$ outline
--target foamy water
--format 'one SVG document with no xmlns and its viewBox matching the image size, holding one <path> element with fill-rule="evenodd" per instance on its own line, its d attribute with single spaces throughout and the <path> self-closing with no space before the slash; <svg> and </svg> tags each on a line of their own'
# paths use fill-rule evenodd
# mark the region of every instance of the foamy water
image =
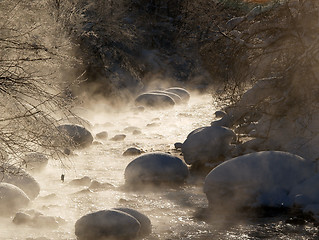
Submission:
<svg viewBox="0 0 319 240">
<path fill-rule="evenodd" d="M 184 142 L 189 132 L 198 127 L 209 125 L 214 118 L 216 107 L 211 96 L 205 95 L 192 98 L 187 106 L 177 106 L 171 110 L 159 111 L 147 111 L 143 113 L 134 113 L 127 111 L 109 114 L 106 107 L 90 113 L 92 123 L 109 123 L 105 126 L 98 125 L 92 129 L 93 134 L 104 130 L 108 132 L 108 140 L 103 141 L 101 145 L 94 145 L 83 150 L 75 151 L 76 155 L 64 160 L 66 167 L 62 167 L 61 163 L 51 159 L 47 167 L 42 173 L 34 175 L 42 187 L 40 194 L 31 204 L 28 208 L 39 211 L 48 216 L 60 217 L 66 221 L 56 229 L 22 226 L 13 225 L 12 219 L 0 219 L 0 239 L 35 239 L 39 238 L 55 240 L 68 239 L 76 239 L 74 232 L 74 224 L 81 217 L 90 212 L 118 207 L 127 207 L 135 209 L 143 213 L 149 217 L 153 226 L 153 233 L 144 239 L 257 239 L 261 238 L 276 239 L 311 239 L 316 229 L 304 227 L 300 229 L 280 223 L 252 222 L 243 224 L 239 223 L 229 222 L 220 218 L 209 224 L 193 217 L 196 209 L 207 207 L 207 201 L 202 189 L 203 178 L 196 182 L 191 176 L 188 183 L 176 189 L 169 188 L 151 189 L 143 191 L 127 191 L 123 188 L 125 167 L 136 157 L 125 157 L 121 155 L 128 148 L 134 146 L 142 149 L 146 152 L 170 152 L 178 157 L 180 153 L 174 150 L 174 142 Z M 69 184 L 70 180 L 87 176 L 94 180 L 111 185 L 99 190 L 89 190 L 84 186 L 73 186 Z M 130 126 L 141 128 L 142 133 L 137 136 L 123 130 Z M 127 134 L 124 141 L 109 141 L 115 134 Z M 65 174 L 65 183 L 61 182 L 60 178 L 61 174 Z"/>
</svg>

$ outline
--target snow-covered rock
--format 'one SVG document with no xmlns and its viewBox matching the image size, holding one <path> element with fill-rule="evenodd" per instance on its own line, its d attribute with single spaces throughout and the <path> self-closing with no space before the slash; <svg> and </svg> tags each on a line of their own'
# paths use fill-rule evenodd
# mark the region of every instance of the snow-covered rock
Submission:
<svg viewBox="0 0 319 240">
<path fill-rule="evenodd" d="M 17 168 L 13 166 L 1 166 L 0 169 L 0 178 L 3 182 L 12 184 L 18 187 L 25 192 L 30 199 L 35 199 L 38 195 L 40 191 L 40 186 L 38 182 L 28 173 L 26 172 L 22 169 Z"/>
<path fill-rule="evenodd" d="M 81 117 L 77 116 L 73 115 L 75 116 L 68 116 L 59 120 L 59 122 L 62 126 L 64 124 L 75 125 L 79 125 L 89 130 L 92 130 L 93 126 L 90 122 L 90 121 Z"/>
<path fill-rule="evenodd" d="M 190 94 L 186 89 L 178 87 L 172 87 L 164 90 L 167 92 L 171 92 L 176 94 L 181 97 L 182 101 L 182 102 L 186 103 L 188 102 L 190 98 Z"/>
<path fill-rule="evenodd" d="M 170 108 L 174 107 L 175 103 L 175 101 L 169 96 L 164 94 L 158 93 L 142 93 L 144 94 L 140 94 L 135 100 L 135 104 L 138 106 L 142 106 L 154 109 L 161 109 Z"/>
<path fill-rule="evenodd" d="M 62 125 L 58 126 L 58 130 L 62 132 L 64 134 L 66 134 L 75 145 L 77 147 L 86 147 L 92 144 L 93 140 L 93 137 L 91 133 L 85 128 L 81 126 L 77 125 L 65 124 L 66 125 Z"/>
<path fill-rule="evenodd" d="M 202 164 L 218 160 L 226 155 L 230 148 L 230 144 L 233 138 L 236 136 L 234 132 L 228 128 L 220 126 L 210 126 L 208 127 L 202 127 L 195 130 L 190 133 L 187 138 L 182 145 L 182 151 L 184 158 L 185 162 L 189 164 L 198 163 Z"/>
<path fill-rule="evenodd" d="M 167 95 L 173 99 L 176 104 L 181 104 L 182 102 L 182 98 L 177 94 L 172 92 L 159 90 L 155 90 L 150 92 L 151 93 L 158 93 L 162 94 Z"/>
<path fill-rule="evenodd" d="M 110 238 L 115 240 L 120 239 L 133 239 L 137 237 L 139 233 L 141 226 L 138 220 L 131 215 L 126 213 L 122 211 L 114 210 L 101 210 L 103 211 L 94 212 L 86 215 L 80 218 L 75 224 L 75 234 L 79 240 L 101 240 Z"/>
<path fill-rule="evenodd" d="M 315 167 L 313 162 L 307 161 L 299 156 L 285 152 L 275 151 L 263 151 L 240 156 L 227 161 L 221 164 L 210 172 L 206 177 L 204 187 L 204 191 L 212 208 L 215 204 L 231 204 L 239 206 L 260 206 L 264 205 L 275 206 L 285 206 L 290 207 L 293 203 L 289 193 L 299 184 L 309 177 L 315 174 Z"/>
<path fill-rule="evenodd" d="M 188 176 L 189 172 L 187 165 L 179 158 L 165 153 L 148 153 L 150 154 L 145 154 L 135 159 L 129 163 L 125 170 L 125 179 L 128 184 L 149 183 L 170 183 L 175 184 L 184 182 Z"/>
<path fill-rule="evenodd" d="M 145 236 L 151 233 L 152 231 L 152 227 L 150 219 L 144 214 L 136 210 L 129 208 L 114 208 L 114 210 L 121 211 L 126 213 L 132 216 L 138 220 L 140 224 L 140 227 L 139 236 Z"/>
<path fill-rule="evenodd" d="M 8 183 L 2 183 L 4 182 L 0 183 L 0 216 L 6 216 L 14 214 L 15 212 L 21 208 L 25 207 L 29 204 L 30 200 L 28 196 L 19 188 L 18 187 Z"/>
</svg>

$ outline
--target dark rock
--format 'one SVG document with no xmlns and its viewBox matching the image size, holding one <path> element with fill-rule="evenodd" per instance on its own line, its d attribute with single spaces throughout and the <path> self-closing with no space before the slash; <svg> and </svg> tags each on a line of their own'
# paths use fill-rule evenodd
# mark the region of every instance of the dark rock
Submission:
<svg viewBox="0 0 319 240">
<path fill-rule="evenodd" d="M 104 140 L 108 138 L 108 133 L 106 131 L 102 131 L 102 132 L 96 134 L 96 138 L 99 139 L 104 139 Z"/>
<path fill-rule="evenodd" d="M 124 212 L 132 216 L 138 220 L 140 224 L 141 227 L 140 228 L 139 236 L 144 236 L 149 235 L 152 231 L 152 227 L 150 219 L 145 215 L 141 213 L 136 210 L 129 208 L 114 208 L 114 210 L 116 210 Z"/>
<path fill-rule="evenodd" d="M 126 135 L 124 134 L 120 134 L 116 135 L 109 140 L 113 141 L 123 141 L 126 137 Z"/>
<path fill-rule="evenodd" d="M 123 156 L 134 156 L 139 155 L 143 152 L 141 150 L 134 147 L 130 147 L 132 148 L 128 148 L 123 154 Z"/>
<path fill-rule="evenodd" d="M 179 142 L 178 142 L 174 144 L 175 149 L 177 149 L 177 150 L 182 148 L 182 146 L 183 144 Z"/>
<path fill-rule="evenodd" d="M 184 182 L 188 176 L 189 172 L 187 165 L 180 159 L 171 155 L 163 153 L 148 153 L 150 154 L 145 154 L 135 159 L 126 167 L 125 172 L 125 177 L 126 183 L 135 185 L 139 183 L 164 183 L 179 184 Z"/>
<path fill-rule="evenodd" d="M 67 135 L 72 143 L 76 146 L 74 147 L 79 147 L 81 148 L 86 147 L 92 144 L 93 140 L 93 136 L 92 135 L 88 130 L 81 126 L 76 125 L 72 125 L 66 124 L 67 125 L 62 125 L 58 126 L 58 130 L 62 133 Z"/>
<path fill-rule="evenodd" d="M 104 210 L 88 214 L 80 218 L 75 224 L 75 234 L 78 240 L 101 240 L 111 238 L 115 240 L 119 239 L 123 240 L 125 239 L 130 240 L 136 238 L 140 230 L 141 226 L 138 220 L 131 215 L 121 211 L 113 210 Z"/>
<path fill-rule="evenodd" d="M 218 110 L 220 111 L 216 111 L 215 113 L 215 117 L 218 118 L 222 118 L 226 115 L 228 114 L 224 111 Z"/>
<path fill-rule="evenodd" d="M 155 93 L 146 93 L 139 95 L 135 100 L 135 104 L 137 105 L 141 105 L 141 106 L 150 108 L 159 109 L 171 108 L 174 107 L 175 103 L 175 102 L 172 98 L 167 95 Z"/>
<path fill-rule="evenodd" d="M 198 163 L 204 164 L 210 162 L 218 161 L 228 153 L 230 149 L 230 144 L 233 138 L 236 136 L 234 132 L 228 128 L 219 126 L 212 126 L 210 127 L 205 127 L 199 128 L 191 132 L 187 137 L 187 138 L 182 145 L 182 151 L 184 158 L 185 162 L 189 164 Z"/>
</svg>

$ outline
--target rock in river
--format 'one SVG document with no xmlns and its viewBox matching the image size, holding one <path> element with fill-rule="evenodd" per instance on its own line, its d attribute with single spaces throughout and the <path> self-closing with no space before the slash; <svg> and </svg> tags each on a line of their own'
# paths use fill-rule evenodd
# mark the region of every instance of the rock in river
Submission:
<svg viewBox="0 0 319 240">
<path fill-rule="evenodd" d="M 179 158 L 165 153 L 149 153 L 141 156 L 135 159 L 129 163 L 125 170 L 125 177 L 126 183 L 134 185 L 138 183 L 168 183 L 175 184 L 184 182 L 188 176 L 189 172 L 187 165 Z"/>
<path fill-rule="evenodd" d="M 26 194 L 19 188 L 11 184 L 5 183 L 0 183 L 0 216 L 8 216 L 13 214 L 18 210 L 21 208 L 26 207 L 30 201 L 30 200 Z"/>
<path fill-rule="evenodd" d="M 141 226 L 140 222 L 133 216 L 122 211 L 116 210 L 101 210 L 103 211 L 94 212 L 86 215 L 80 218 L 75 224 L 75 234 L 78 240 L 98 240 L 111 239 L 116 240 L 120 239 L 122 240 L 126 239 L 127 240 L 134 239 L 138 236 Z"/>
<path fill-rule="evenodd" d="M 40 191 L 40 187 L 37 181 L 29 174 L 22 169 L 12 166 L 6 166 L 4 165 L 0 167 L 0 178 L 3 182 L 12 184 L 18 187 L 26 193 L 27 195 L 31 200 L 37 197 Z"/>
<path fill-rule="evenodd" d="M 187 138 L 182 145 L 182 152 L 186 163 L 191 164 L 197 163 L 204 164 L 210 162 L 219 161 L 220 158 L 225 156 L 229 150 L 232 139 L 236 136 L 234 132 L 228 128 L 220 126 L 211 126 L 199 128 L 191 132 L 187 137 Z"/>
<path fill-rule="evenodd" d="M 161 109 L 170 108 L 174 107 L 175 103 L 175 101 L 169 96 L 164 94 L 156 93 L 146 93 L 139 95 L 135 100 L 135 104 L 138 105 L 154 109 Z"/>
<path fill-rule="evenodd" d="M 290 207 L 292 204 L 292 200 L 289 194 L 295 187 L 306 179 L 315 174 L 315 166 L 313 162 L 307 161 L 299 156 L 290 153 L 277 151 L 264 151 L 244 155 L 231 159 L 219 165 L 210 172 L 205 179 L 204 190 L 207 196 L 210 206 L 214 207 L 217 204 L 228 204 L 240 206 L 264 206 L 277 207 L 281 206 Z"/>
<path fill-rule="evenodd" d="M 85 128 L 81 126 L 77 125 L 65 124 L 66 125 L 62 125 L 58 126 L 58 130 L 67 135 L 70 139 L 75 145 L 75 147 L 80 147 L 80 148 L 89 146 L 90 145 L 91 145 L 93 141 L 93 137 L 91 133 Z"/>
</svg>

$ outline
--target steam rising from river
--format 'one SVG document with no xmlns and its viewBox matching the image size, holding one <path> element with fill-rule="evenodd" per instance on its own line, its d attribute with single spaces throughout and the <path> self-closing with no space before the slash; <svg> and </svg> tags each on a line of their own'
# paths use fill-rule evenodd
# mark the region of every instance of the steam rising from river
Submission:
<svg viewBox="0 0 319 240">
<path fill-rule="evenodd" d="M 66 222 L 57 229 L 43 228 L 34 228 L 21 225 L 17 226 L 11 223 L 12 219 L 2 219 L 0 227 L 2 239 L 18 239 L 44 237 L 51 239 L 75 239 L 74 230 L 74 224 L 77 219 L 90 212 L 117 207 L 130 207 L 140 211 L 145 214 L 151 219 L 153 226 L 153 233 L 149 239 L 164 239 L 168 237 L 178 239 L 184 235 L 197 235 L 208 230 L 206 224 L 202 222 L 197 222 L 192 219 L 193 213 L 197 207 L 207 207 L 207 201 L 202 189 L 202 184 L 194 185 L 191 178 L 188 184 L 178 189 L 163 189 L 155 191 L 127 191 L 123 188 L 125 167 L 136 157 L 125 157 L 121 154 L 128 148 L 134 146 L 148 152 L 160 151 L 169 152 L 179 157 L 180 153 L 174 150 L 174 143 L 184 141 L 189 132 L 196 128 L 209 124 L 213 118 L 215 109 L 212 97 L 208 95 L 197 96 L 193 93 L 189 104 L 177 106 L 169 110 L 134 112 L 128 108 L 120 110 L 113 109 L 101 102 L 94 104 L 90 110 L 77 109 L 79 114 L 88 119 L 94 126 L 92 130 L 93 135 L 102 131 L 108 131 L 108 140 L 99 140 L 102 144 L 92 146 L 86 149 L 75 151 L 75 155 L 63 160 L 64 167 L 59 161 L 50 160 L 48 165 L 44 171 L 34 176 L 41 185 L 40 195 L 30 204 L 29 208 L 39 211 L 46 215 L 64 218 Z M 104 189 L 89 190 L 87 186 L 75 186 L 68 184 L 71 180 L 87 176 L 96 181 L 109 184 Z M 140 128 L 141 134 L 135 135 L 124 129 L 131 126 Z M 109 140 L 116 134 L 126 134 L 125 141 L 113 141 Z M 65 183 L 61 182 L 60 178 L 61 174 L 65 174 Z"/>
<path fill-rule="evenodd" d="M 175 239 L 255 239 L 263 238 L 272 239 L 296 239 L 310 239 L 316 229 L 312 227 L 294 226 L 288 225 L 280 221 L 276 224 L 270 222 L 257 220 L 241 222 L 242 218 L 230 217 L 224 214 L 212 215 L 211 223 L 207 224 L 201 216 L 207 213 L 208 202 L 203 192 L 203 176 L 199 177 L 190 176 L 186 184 L 176 189 L 168 187 L 157 189 L 148 189 L 137 191 L 130 191 L 124 188 L 124 169 L 135 157 L 125 157 L 121 154 L 128 148 L 134 146 L 142 149 L 146 152 L 163 151 L 181 157 L 179 152 L 174 149 L 174 142 L 183 142 L 188 134 L 196 128 L 209 125 L 214 117 L 214 113 L 217 108 L 211 95 L 196 95 L 192 93 L 189 104 L 176 106 L 170 110 L 137 112 L 131 111 L 130 107 L 125 109 L 112 109 L 102 102 L 93 104 L 89 111 L 78 109 L 79 114 L 91 121 L 94 126 L 92 130 L 93 134 L 103 131 L 108 131 L 108 140 L 99 140 L 102 144 L 92 146 L 86 149 L 75 151 L 73 156 L 63 160 L 63 167 L 59 161 L 50 160 L 49 164 L 44 171 L 34 176 L 41 185 L 40 195 L 30 204 L 29 208 L 41 212 L 47 216 L 60 217 L 66 221 L 57 228 L 39 227 L 30 227 L 23 225 L 14 225 L 11 218 L 0 218 L 0 239 L 44 239 L 57 240 L 76 239 L 74 232 L 74 224 L 79 218 L 88 213 L 100 210 L 118 207 L 127 207 L 135 209 L 143 213 L 149 217 L 153 226 L 153 233 L 144 239 L 150 240 Z M 74 179 L 78 179 L 85 176 L 104 184 L 103 189 L 88 189 L 87 185 L 74 185 L 68 184 Z M 141 128 L 141 134 L 135 135 L 124 129 L 130 126 Z M 116 134 L 126 134 L 125 141 L 113 141 L 109 140 Z M 61 182 L 60 178 L 61 174 L 65 174 L 65 183 Z M 302 234 L 306 238 L 299 238 Z"/>
</svg>

